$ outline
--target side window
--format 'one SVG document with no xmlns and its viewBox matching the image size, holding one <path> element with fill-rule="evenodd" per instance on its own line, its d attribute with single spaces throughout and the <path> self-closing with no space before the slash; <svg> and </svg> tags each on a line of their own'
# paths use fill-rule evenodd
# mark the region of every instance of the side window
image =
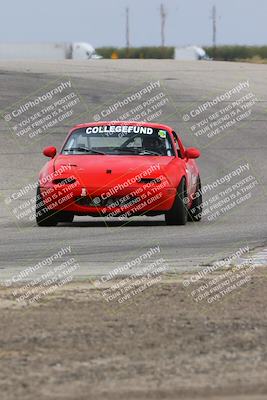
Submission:
<svg viewBox="0 0 267 400">
<path fill-rule="evenodd" d="M 175 147 L 177 150 L 179 158 L 183 158 L 182 157 L 179 145 L 177 134 L 173 131 L 172 132 L 175 144 Z"/>
</svg>

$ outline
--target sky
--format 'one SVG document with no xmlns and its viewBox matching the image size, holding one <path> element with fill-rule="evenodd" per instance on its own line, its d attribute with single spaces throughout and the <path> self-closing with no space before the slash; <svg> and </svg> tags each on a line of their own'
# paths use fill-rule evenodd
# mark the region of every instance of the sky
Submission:
<svg viewBox="0 0 267 400">
<path fill-rule="evenodd" d="M 1 10 L 0 37 L 0 42 L 76 42 L 83 41 L 91 43 L 94 47 L 111 46 L 124 47 L 126 42 L 125 25 L 125 10 L 128 5 L 130 12 L 130 46 L 160 45 L 161 41 L 160 28 L 160 3 L 164 4 L 167 14 L 165 33 L 166 39 L 166 45 L 177 46 L 194 44 L 199 45 L 212 45 L 212 27 L 211 12 L 212 6 L 216 4 L 218 17 L 217 28 L 217 44 L 233 44 L 262 45 L 267 44 L 267 0 L 125 0 L 77 0 L 73 1 L 61 0 L 12 0 L 6 1 L 2 0 Z"/>
</svg>

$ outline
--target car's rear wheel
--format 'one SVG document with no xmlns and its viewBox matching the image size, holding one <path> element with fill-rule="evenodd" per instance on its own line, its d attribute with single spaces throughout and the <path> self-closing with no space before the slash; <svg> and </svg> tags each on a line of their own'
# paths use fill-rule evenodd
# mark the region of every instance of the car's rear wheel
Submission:
<svg viewBox="0 0 267 400">
<path fill-rule="evenodd" d="M 191 206 L 189 210 L 188 211 L 188 220 L 190 221 L 197 222 L 201 221 L 202 215 L 203 204 L 201 188 L 201 181 L 199 175 L 198 177 L 197 186 L 193 201 Z"/>
<path fill-rule="evenodd" d="M 188 212 L 187 205 L 187 196 L 186 183 L 185 178 L 182 178 L 182 179 L 177 190 L 176 196 L 172 207 L 169 211 L 165 213 L 165 220 L 167 225 L 185 225 L 187 222 L 187 216 Z"/>
<path fill-rule="evenodd" d="M 59 217 L 57 213 L 50 210 L 45 206 L 41 193 L 40 187 L 38 185 L 37 189 L 36 198 L 36 222 L 38 226 L 56 226 L 59 221 Z"/>
</svg>

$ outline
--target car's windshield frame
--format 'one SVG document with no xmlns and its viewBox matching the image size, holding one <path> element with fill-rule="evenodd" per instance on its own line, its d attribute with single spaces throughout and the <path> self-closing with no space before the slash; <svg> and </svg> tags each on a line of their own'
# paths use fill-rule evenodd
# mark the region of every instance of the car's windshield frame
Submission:
<svg viewBox="0 0 267 400">
<path fill-rule="evenodd" d="M 166 129 L 159 127 L 141 126 L 129 125 L 99 125 L 84 127 L 79 127 L 71 131 L 64 144 L 63 145 L 60 153 L 64 155 L 94 155 L 98 154 L 103 155 L 117 155 L 152 156 L 163 156 L 176 157 L 176 152 L 171 133 Z M 90 139 L 97 140 L 98 137 L 101 141 L 103 139 L 103 146 L 90 146 Z M 114 146 L 110 146 L 112 139 L 115 144 L 117 140 L 118 144 Z M 104 146 L 104 140 L 107 139 L 108 141 L 106 146 Z M 150 147 L 144 144 L 150 143 Z M 84 143 L 80 142 L 83 138 Z M 155 145 L 152 146 L 153 141 Z"/>
</svg>

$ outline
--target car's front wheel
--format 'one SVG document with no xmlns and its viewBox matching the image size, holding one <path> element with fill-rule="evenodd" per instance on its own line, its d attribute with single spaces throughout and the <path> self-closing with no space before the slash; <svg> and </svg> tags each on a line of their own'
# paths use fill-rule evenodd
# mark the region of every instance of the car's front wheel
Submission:
<svg viewBox="0 0 267 400">
<path fill-rule="evenodd" d="M 187 216 L 188 212 L 187 203 L 187 196 L 186 183 L 185 178 L 182 178 L 182 179 L 177 190 L 176 196 L 172 207 L 169 211 L 165 213 L 165 220 L 167 225 L 185 225 L 187 222 Z"/>
<path fill-rule="evenodd" d="M 62 222 L 69 223 L 73 222 L 74 216 L 75 215 L 71 212 L 66 211 L 62 211 L 58 213 L 58 222 Z"/>
<path fill-rule="evenodd" d="M 203 204 L 201 186 L 201 181 L 199 175 L 198 177 L 197 186 L 196 190 L 191 207 L 190 208 L 188 211 L 189 221 L 197 222 L 201 221 L 202 215 Z"/>
<path fill-rule="evenodd" d="M 45 206 L 42 196 L 41 191 L 39 186 L 37 187 L 36 200 L 36 222 L 38 226 L 56 226 L 59 221 L 59 217 L 57 213 L 50 210 Z"/>
</svg>

